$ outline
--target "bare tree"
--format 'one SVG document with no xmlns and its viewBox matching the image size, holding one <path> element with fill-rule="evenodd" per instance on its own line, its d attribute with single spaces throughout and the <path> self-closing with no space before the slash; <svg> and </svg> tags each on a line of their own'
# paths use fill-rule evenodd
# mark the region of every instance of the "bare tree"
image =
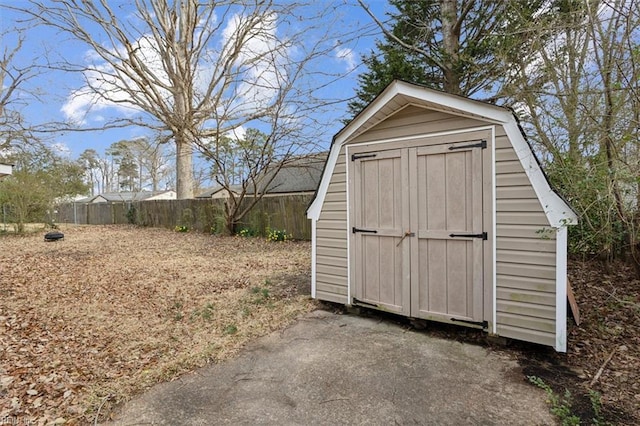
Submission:
<svg viewBox="0 0 640 426">
<path fill-rule="evenodd" d="M 160 188 L 160 184 L 173 169 L 169 164 L 169 160 L 165 150 L 166 145 L 162 143 L 163 139 L 152 142 L 148 137 L 139 137 L 131 140 L 123 140 L 112 144 L 108 151 L 114 157 L 119 169 L 120 179 L 125 179 L 129 184 L 128 186 L 137 190 L 149 190 L 156 191 Z M 130 169 L 128 177 L 122 176 L 123 166 Z"/>
<path fill-rule="evenodd" d="M 37 66 L 32 64 L 22 67 L 16 65 L 16 57 L 21 51 L 24 39 L 24 35 L 22 30 L 7 31 L 0 33 L 0 141 L 0 153 L 9 149 L 14 145 L 27 143 L 33 138 L 28 127 L 25 123 L 20 110 L 28 94 L 25 90 L 25 83 L 39 74 Z M 14 41 L 9 40 L 13 35 Z"/>
<path fill-rule="evenodd" d="M 513 107 L 521 113 L 522 122 L 543 158 L 550 178 L 569 200 L 580 216 L 580 224 L 571 230 L 573 251 L 585 254 L 596 254 L 606 260 L 621 257 L 630 259 L 640 275 L 640 249 L 638 234 L 640 222 L 640 188 L 637 177 L 640 173 L 640 152 L 638 148 L 640 107 L 639 89 L 640 3 L 636 0 L 582 0 L 553 3 L 545 18 L 529 22 L 533 41 L 528 52 L 520 50 L 521 62 L 517 73 L 511 74 L 512 84 L 507 93 L 511 96 Z"/>
<path fill-rule="evenodd" d="M 150 189 L 153 191 L 159 191 L 161 182 L 166 181 L 166 176 L 174 170 L 169 163 L 168 155 L 165 148 L 167 146 L 160 140 L 153 141 L 146 137 L 141 137 L 130 141 L 130 149 L 138 164 L 140 174 L 139 178 L 140 182 L 139 186 L 143 189 Z"/>
<path fill-rule="evenodd" d="M 100 165 L 99 163 L 100 159 L 98 153 L 93 149 L 87 149 L 82 152 L 78 158 L 78 163 L 83 167 L 89 188 L 90 186 L 90 195 L 92 196 L 96 195 L 96 187 L 98 188 L 98 192 L 100 192 L 100 185 L 101 181 L 98 175 L 100 171 Z"/>
<path fill-rule="evenodd" d="M 87 104 L 124 108 L 130 111 L 112 119 L 106 126 L 131 124 L 147 126 L 170 134 L 176 149 L 177 194 L 179 198 L 191 198 L 193 194 L 193 152 L 196 147 L 204 150 L 215 162 L 216 140 L 234 130 L 246 125 L 270 127 L 266 132 L 281 141 L 286 136 L 294 136 L 291 129 L 300 126 L 303 116 L 311 114 L 319 103 L 314 94 L 335 77 L 324 69 L 312 68 L 314 60 L 333 52 L 335 45 L 327 33 L 336 29 L 328 17 L 329 7 L 319 12 L 301 12 L 301 4 L 258 0 L 203 2 L 192 0 L 169 1 L 165 0 L 136 1 L 133 12 L 112 9 L 111 2 L 94 0 L 55 0 L 46 2 L 34 1 L 20 11 L 31 16 L 35 22 L 54 27 L 88 46 L 91 51 L 89 64 L 58 63 L 61 69 L 82 72 L 86 85 L 74 93 L 78 101 L 84 99 Z"/>
</svg>

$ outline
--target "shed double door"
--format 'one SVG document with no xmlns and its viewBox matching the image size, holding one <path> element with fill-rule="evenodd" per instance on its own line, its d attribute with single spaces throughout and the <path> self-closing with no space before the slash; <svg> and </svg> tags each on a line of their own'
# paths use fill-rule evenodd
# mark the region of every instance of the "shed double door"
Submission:
<svg viewBox="0 0 640 426">
<path fill-rule="evenodd" d="M 462 141 L 454 143 L 372 151 L 370 147 L 355 147 L 350 150 L 349 167 L 353 177 L 350 199 L 353 250 L 352 279 L 354 286 L 354 302 L 413 317 L 437 320 L 479 322 L 483 320 L 483 248 L 482 187 L 482 147 L 473 141 Z"/>
</svg>

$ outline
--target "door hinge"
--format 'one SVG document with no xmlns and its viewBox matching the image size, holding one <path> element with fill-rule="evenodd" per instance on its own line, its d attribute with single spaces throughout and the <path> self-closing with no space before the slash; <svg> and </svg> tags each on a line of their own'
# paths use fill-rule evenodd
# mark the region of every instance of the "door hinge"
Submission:
<svg viewBox="0 0 640 426">
<path fill-rule="evenodd" d="M 368 158 L 373 158 L 377 156 L 377 154 L 352 154 L 351 157 L 351 161 L 354 161 L 359 159 Z"/>
<path fill-rule="evenodd" d="M 487 147 L 487 140 L 483 140 L 478 143 L 466 145 L 455 146 L 451 146 L 447 149 L 452 150 L 456 150 L 474 148 L 479 148 L 486 149 Z"/>
<path fill-rule="evenodd" d="M 377 233 L 377 230 L 372 230 L 362 229 L 354 227 L 352 227 L 352 233 L 354 233 L 354 234 L 358 232 L 365 233 Z"/>
<path fill-rule="evenodd" d="M 488 328 L 488 321 L 476 321 L 464 320 L 453 318 L 451 318 L 450 321 L 455 322 L 457 322 L 471 325 L 480 326 L 484 329 Z"/>
<path fill-rule="evenodd" d="M 487 232 L 481 232 L 483 233 L 475 234 L 458 234 L 452 233 L 448 235 L 453 238 L 458 237 L 474 238 L 478 238 L 483 240 L 487 240 L 488 236 Z"/>
</svg>

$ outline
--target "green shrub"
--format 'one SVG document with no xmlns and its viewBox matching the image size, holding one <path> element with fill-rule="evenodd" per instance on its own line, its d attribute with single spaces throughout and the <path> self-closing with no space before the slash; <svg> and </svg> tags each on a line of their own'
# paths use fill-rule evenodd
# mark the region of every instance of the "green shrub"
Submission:
<svg viewBox="0 0 640 426">
<path fill-rule="evenodd" d="M 193 222 L 193 213 L 191 209 L 190 208 L 186 208 L 182 210 L 181 214 L 181 218 L 179 222 L 180 224 L 188 229 L 192 228 Z"/>
<path fill-rule="evenodd" d="M 252 228 L 248 227 L 242 227 L 237 231 L 237 235 L 243 237 L 254 237 L 259 235 L 258 231 Z"/>
<path fill-rule="evenodd" d="M 224 235 L 228 234 L 228 231 L 226 223 L 226 217 L 222 214 L 216 214 L 213 219 L 213 224 L 210 228 L 210 233 L 217 235 Z"/>
<path fill-rule="evenodd" d="M 286 230 L 282 230 L 267 228 L 267 240 L 273 242 L 286 241 L 290 239 L 290 237 L 286 232 Z"/>
<path fill-rule="evenodd" d="M 549 404 L 551 405 L 550 412 L 558 418 L 562 426 L 580 426 L 580 417 L 579 417 L 572 413 L 572 399 L 570 391 L 567 389 L 562 397 L 555 393 L 551 387 L 540 378 L 535 376 L 528 376 L 529 381 L 542 389 L 546 392 Z"/>
<path fill-rule="evenodd" d="M 131 204 L 126 214 L 127 220 L 129 224 L 137 224 L 137 211 L 134 205 L 132 204 Z"/>
</svg>

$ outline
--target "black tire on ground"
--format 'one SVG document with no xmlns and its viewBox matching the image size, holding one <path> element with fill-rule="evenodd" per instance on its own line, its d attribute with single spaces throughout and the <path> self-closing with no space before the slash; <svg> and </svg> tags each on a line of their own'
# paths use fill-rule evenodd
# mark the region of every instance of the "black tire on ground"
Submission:
<svg viewBox="0 0 640 426">
<path fill-rule="evenodd" d="M 47 242 L 62 240 L 64 239 L 64 235 L 62 232 L 58 231 L 52 231 L 45 234 L 44 239 Z"/>
</svg>

